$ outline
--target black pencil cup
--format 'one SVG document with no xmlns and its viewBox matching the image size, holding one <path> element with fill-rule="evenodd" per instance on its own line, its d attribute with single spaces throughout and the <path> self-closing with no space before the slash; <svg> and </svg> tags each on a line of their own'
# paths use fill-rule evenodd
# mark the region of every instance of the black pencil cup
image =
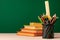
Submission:
<svg viewBox="0 0 60 40">
<path fill-rule="evenodd" d="M 54 38 L 54 25 L 49 24 L 45 25 L 47 24 L 43 24 L 43 33 L 42 37 L 44 38 L 51 39 L 49 38 Z"/>
</svg>

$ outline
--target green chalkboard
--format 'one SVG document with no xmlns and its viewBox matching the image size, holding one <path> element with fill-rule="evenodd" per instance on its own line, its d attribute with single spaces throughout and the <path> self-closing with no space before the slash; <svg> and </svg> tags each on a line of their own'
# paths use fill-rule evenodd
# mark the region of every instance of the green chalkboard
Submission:
<svg viewBox="0 0 60 40">
<path fill-rule="evenodd" d="M 22 29 L 24 24 L 29 24 L 31 22 L 39 22 L 38 18 L 36 17 L 39 15 L 43 13 L 45 13 L 45 6 L 44 1 L 46 0 L 0 0 L 0 33 L 14 33 L 18 31 L 18 29 L 19 31 L 21 27 Z M 60 17 L 60 3 L 59 5 L 60 0 L 49 0 L 50 6 L 51 15 L 53 15 L 55 12 L 59 18 Z M 60 26 L 59 28 L 60 23 L 60 19 L 57 20 L 59 21 L 56 22 L 54 31 L 56 32 L 60 32 Z"/>
</svg>

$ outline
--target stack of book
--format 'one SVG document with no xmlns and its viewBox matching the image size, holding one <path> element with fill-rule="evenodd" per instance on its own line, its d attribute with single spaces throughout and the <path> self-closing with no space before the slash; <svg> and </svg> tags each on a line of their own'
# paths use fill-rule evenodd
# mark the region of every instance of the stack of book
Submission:
<svg viewBox="0 0 60 40">
<path fill-rule="evenodd" d="M 20 30 L 22 31 L 17 32 L 17 35 L 24 36 L 42 36 L 42 26 L 43 28 L 42 24 L 38 23 L 30 23 L 30 25 L 24 25 L 24 28 Z"/>
</svg>

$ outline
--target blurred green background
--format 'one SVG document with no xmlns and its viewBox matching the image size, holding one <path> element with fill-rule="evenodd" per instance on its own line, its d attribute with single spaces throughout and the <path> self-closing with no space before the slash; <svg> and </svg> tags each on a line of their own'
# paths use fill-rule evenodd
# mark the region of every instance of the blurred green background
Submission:
<svg viewBox="0 0 60 40">
<path fill-rule="evenodd" d="M 18 31 L 18 29 L 19 31 L 21 27 L 22 29 L 24 24 L 29 24 L 31 22 L 39 22 L 38 18 L 36 17 L 39 16 L 41 14 L 45 13 L 45 6 L 44 1 L 46 0 L 0 0 L 0 33 L 14 33 Z M 59 18 L 60 16 L 60 0 L 49 0 L 50 6 L 51 16 L 56 13 Z M 60 17 L 56 23 L 55 22 L 54 32 L 60 32 Z"/>
</svg>

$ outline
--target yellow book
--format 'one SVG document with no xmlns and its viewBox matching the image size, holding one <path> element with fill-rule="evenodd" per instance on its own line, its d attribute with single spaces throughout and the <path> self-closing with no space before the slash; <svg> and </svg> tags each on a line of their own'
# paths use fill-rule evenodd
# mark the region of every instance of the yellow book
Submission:
<svg viewBox="0 0 60 40">
<path fill-rule="evenodd" d="M 42 27 L 38 28 L 40 27 L 31 26 L 27 25 L 24 25 L 24 28 L 29 29 L 38 29 L 38 30 L 42 29 Z"/>
<path fill-rule="evenodd" d="M 43 25 L 39 23 L 32 22 L 31 21 L 30 26 L 35 26 L 37 28 L 42 28 L 43 26 Z"/>
</svg>

